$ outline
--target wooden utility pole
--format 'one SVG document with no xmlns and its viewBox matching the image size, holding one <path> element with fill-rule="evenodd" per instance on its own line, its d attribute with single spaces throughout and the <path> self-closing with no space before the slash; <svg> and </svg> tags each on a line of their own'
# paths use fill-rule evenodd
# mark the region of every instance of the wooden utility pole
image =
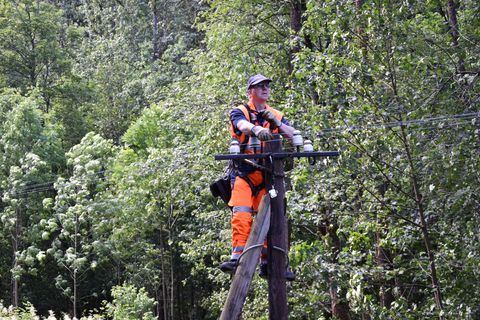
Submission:
<svg viewBox="0 0 480 320">
<path fill-rule="evenodd" d="M 254 221 L 252 229 L 246 245 L 246 250 L 243 254 L 240 260 L 235 273 L 224 308 L 221 313 L 220 320 L 235 320 L 240 319 L 241 312 L 245 301 L 252 278 L 259 260 L 264 241 L 267 234 L 270 223 L 270 197 L 266 194 L 260 204 L 257 216 Z"/>
<path fill-rule="evenodd" d="M 271 212 L 270 227 L 267 238 L 268 246 L 268 265 L 269 303 L 269 318 L 272 320 L 284 320 L 288 319 L 288 310 L 286 284 L 286 276 L 288 244 L 288 226 L 285 208 L 284 163 L 283 159 L 271 158 L 271 163 L 267 167 L 272 170 L 272 174 L 266 172 L 266 188 L 268 193 L 274 186 L 276 197 L 271 198 Z M 281 137 L 277 134 L 272 142 L 266 144 L 265 153 L 278 153 L 282 152 Z"/>
<path fill-rule="evenodd" d="M 259 259 L 264 240 L 268 233 L 268 273 L 269 295 L 269 319 L 274 320 L 288 320 L 288 310 L 286 286 L 286 280 L 288 245 L 288 227 L 285 208 L 284 158 L 299 158 L 306 157 L 315 159 L 317 157 L 335 157 L 339 155 L 339 151 L 315 152 L 311 151 L 305 152 L 282 152 L 281 137 L 277 134 L 273 140 L 266 144 L 264 153 L 258 154 L 230 154 L 216 155 L 215 160 L 242 160 L 265 159 L 268 164 L 266 170 L 267 171 L 265 180 L 267 193 L 262 200 L 243 254 L 237 267 L 224 308 L 219 320 L 236 320 L 240 318 L 242 310 L 255 269 Z M 272 184 L 274 188 L 274 196 L 268 191 L 272 190 Z"/>
</svg>

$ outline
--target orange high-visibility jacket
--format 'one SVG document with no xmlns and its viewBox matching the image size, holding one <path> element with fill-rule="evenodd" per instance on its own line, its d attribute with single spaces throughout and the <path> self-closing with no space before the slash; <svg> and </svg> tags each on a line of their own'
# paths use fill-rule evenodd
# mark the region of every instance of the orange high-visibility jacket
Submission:
<svg viewBox="0 0 480 320">
<path fill-rule="evenodd" d="M 256 116 L 257 112 L 252 102 L 245 105 L 240 105 L 234 109 L 240 109 L 243 113 L 248 121 L 257 126 L 260 125 L 257 120 Z M 248 136 L 238 130 L 234 126 L 233 121 L 230 121 L 230 133 L 232 138 L 238 140 L 241 145 L 248 143 Z M 283 117 L 283 113 L 267 105 L 266 106 L 266 110 L 269 110 L 274 113 L 277 118 L 281 121 Z M 270 128 L 270 124 L 268 121 L 264 121 L 263 126 L 265 128 Z M 272 130 L 271 129 L 272 133 L 278 133 L 278 128 Z M 243 151 L 247 153 L 249 151 Z"/>
</svg>

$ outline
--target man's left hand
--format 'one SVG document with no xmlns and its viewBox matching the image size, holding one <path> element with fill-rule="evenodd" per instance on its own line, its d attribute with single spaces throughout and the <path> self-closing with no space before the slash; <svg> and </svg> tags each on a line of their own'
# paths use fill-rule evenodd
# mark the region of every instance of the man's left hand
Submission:
<svg viewBox="0 0 480 320">
<path fill-rule="evenodd" d="M 261 114 L 263 118 L 269 122 L 272 129 L 274 129 L 279 128 L 282 124 L 280 120 L 276 117 L 274 113 L 269 110 L 264 110 Z"/>
</svg>

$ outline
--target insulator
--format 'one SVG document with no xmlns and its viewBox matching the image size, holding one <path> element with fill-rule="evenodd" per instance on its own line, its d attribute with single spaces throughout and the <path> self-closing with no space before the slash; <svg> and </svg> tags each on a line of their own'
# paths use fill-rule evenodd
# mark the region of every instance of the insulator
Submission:
<svg viewBox="0 0 480 320">
<path fill-rule="evenodd" d="M 304 143 L 303 148 L 304 146 L 304 152 L 313 152 L 313 146 L 311 141 L 309 140 L 305 140 Z"/>
<path fill-rule="evenodd" d="M 294 147 L 299 147 L 303 145 L 303 137 L 301 136 L 301 132 L 299 130 L 295 130 L 293 133 L 292 143 Z"/>
<path fill-rule="evenodd" d="M 231 154 L 239 154 L 240 152 L 240 148 L 239 141 L 235 139 L 231 141 L 229 150 Z"/>
<path fill-rule="evenodd" d="M 251 136 L 249 137 L 249 141 L 248 143 L 249 147 L 253 149 L 255 148 L 259 148 L 260 146 L 260 141 L 257 137 L 253 136 Z"/>
</svg>

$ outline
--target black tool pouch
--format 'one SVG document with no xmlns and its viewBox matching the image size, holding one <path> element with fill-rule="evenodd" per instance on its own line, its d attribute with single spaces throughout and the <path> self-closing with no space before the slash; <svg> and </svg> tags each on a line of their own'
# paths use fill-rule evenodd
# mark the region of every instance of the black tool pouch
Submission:
<svg viewBox="0 0 480 320">
<path fill-rule="evenodd" d="M 210 190 L 213 196 L 216 197 L 220 197 L 228 206 L 228 203 L 231 197 L 232 192 L 230 180 L 230 177 L 227 175 L 218 180 L 214 182 L 210 185 Z"/>
<path fill-rule="evenodd" d="M 227 205 L 231 198 L 232 192 L 232 187 L 231 182 L 234 175 L 235 169 L 235 164 L 231 159 L 228 165 L 225 170 L 223 177 L 217 180 L 210 185 L 210 191 L 214 197 L 220 197 Z"/>
</svg>

